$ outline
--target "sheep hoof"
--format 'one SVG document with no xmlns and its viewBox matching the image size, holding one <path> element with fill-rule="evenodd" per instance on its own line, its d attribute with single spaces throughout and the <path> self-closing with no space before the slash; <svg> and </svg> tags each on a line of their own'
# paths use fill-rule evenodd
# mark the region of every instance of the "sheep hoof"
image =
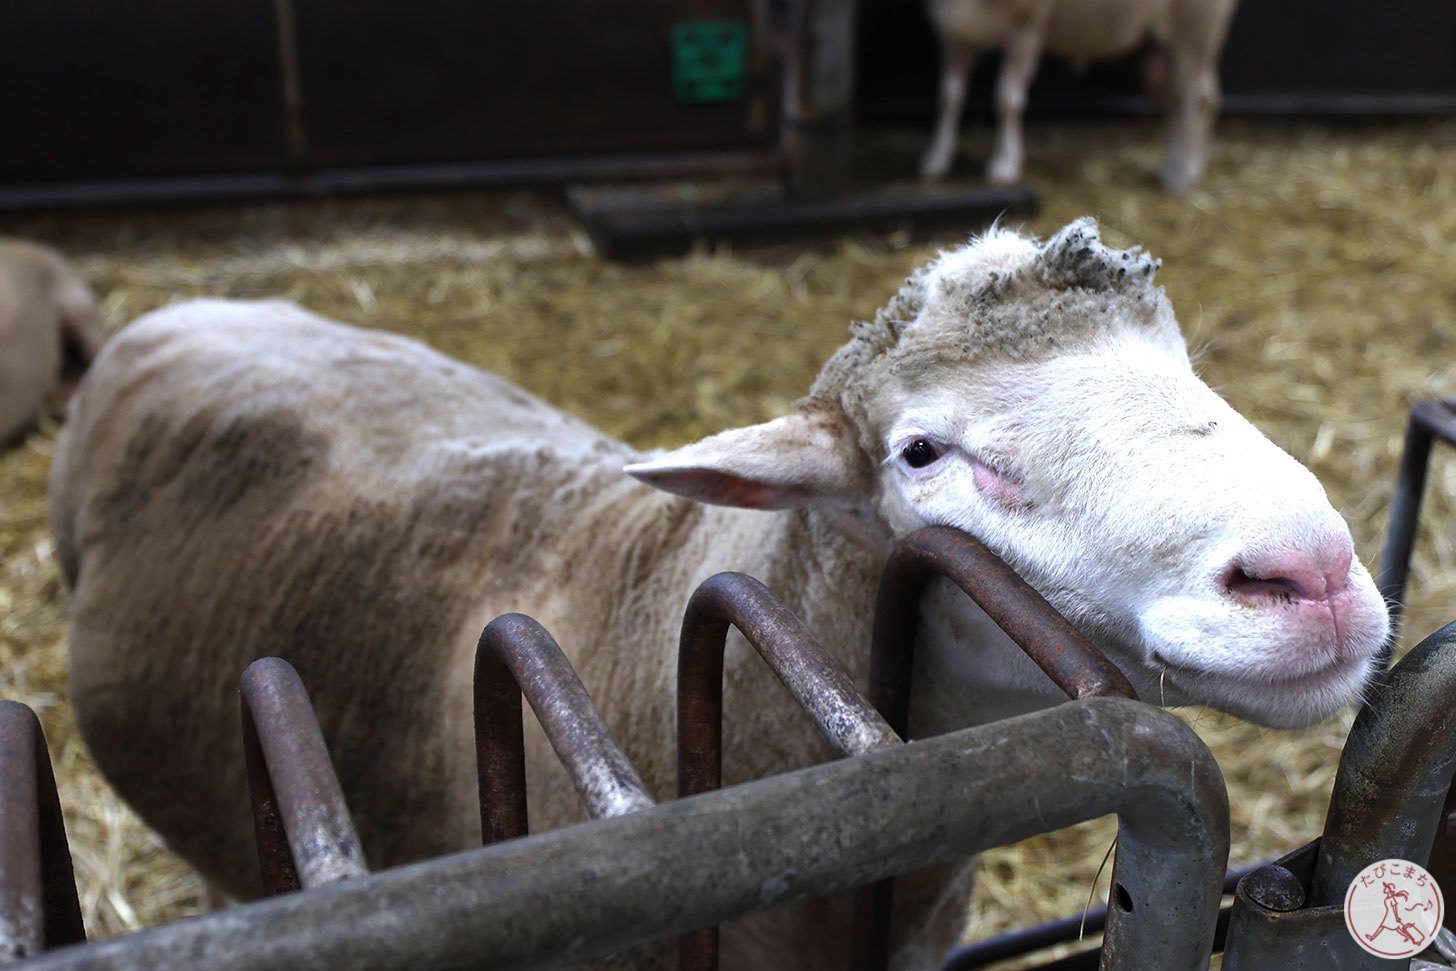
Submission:
<svg viewBox="0 0 1456 971">
<path fill-rule="evenodd" d="M 1014 186 L 1020 182 L 1020 165 L 999 159 L 991 162 L 988 166 L 986 176 L 988 182 L 993 186 L 1002 187 Z"/>
<path fill-rule="evenodd" d="M 928 155 L 921 161 L 919 168 L 919 175 L 922 182 L 938 182 L 944 180 L 947 176 L 951 167 L 951 158 L 943 157 Z"/>
<path fill-rule="evenodd" d="M 1176 196 L 1186 196 L 1197 182 L 1201 174 L 1197 167 L 1184 164 L 1174 164 L 1170 163 L 1163 166 L 1159 174 L 1161 183 L 1168 192 Z"/>
</svg>

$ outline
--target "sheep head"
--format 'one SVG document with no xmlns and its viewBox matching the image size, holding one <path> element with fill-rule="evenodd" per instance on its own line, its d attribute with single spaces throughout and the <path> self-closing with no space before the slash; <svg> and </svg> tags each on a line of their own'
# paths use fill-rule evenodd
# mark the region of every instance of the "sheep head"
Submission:
<svg viewBox="0 0 1456 971">
<path fill-rule="evenodd" d="M 946 524 L 971 532 L 1002 556 L 1117 662 L 1147 701 L 1208 703 L 1263 724 L 1292 727 L 1324 717 L 1359 694 L 1388 631 L 1388 615 L 1366 568 L 1354 556 L 1350 533 L 1312 474 L 1239 415 L 1195 375 L 1170 303 L 1153 278 L 1159 264 L 1137 249 L 1118 251 L 1101 244 L 1095 222 L 1084 218 L 1043 243 L 997 228 L 912 274 L 900 292 L 827 363 L 813 389 L 791 415 L 762 425 L 726 432 L 627 469 L 645 483 L 702 501 L 762 509 L 810 505 L 857 514 L 892 540 L 928 524 Z M 921 636 L 946 679 L 977 680 L 971 645 L 957 644 L 953 618 L 928 616 Z M 971 610 L 946 597 L 926 613 Z"/>
</svg>

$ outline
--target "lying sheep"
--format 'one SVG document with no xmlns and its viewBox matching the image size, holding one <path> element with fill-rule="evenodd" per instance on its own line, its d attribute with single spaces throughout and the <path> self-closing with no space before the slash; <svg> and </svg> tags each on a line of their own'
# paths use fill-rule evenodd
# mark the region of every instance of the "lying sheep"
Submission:
<svg viewBox="0 0 1456 971">
<path fill-rule="evenodd" d="M 944 178 L 952 166 L 969 73 L 977 51 L 1000 48 L 1002 61 L 995 95 L 999 126 L 986 177 L 995 184 L 1012 184 L 1020 179 L 1023 159 L 1022 119 L 1029 90 L 1043 50 L 1081 62 L 1123 55 L 1150 39 L 1158 46 L 1156 73 L 1168 72 L 1169 148 L 1160 178 L 1171 192 L 1186 193 L 1200 178 L 1207 162 L 1208 142 L 1219 101 L 1218 60 L 1237 0 L 928 0 L 931 19 L 940 38 L 942 74 L 937 123 L 933 139 L 921 162 L 921 175 L 928 179 Z M 1151 78 L 1156 88 L 1162 79 Z"/>
<path fill-rule="evenodd" d="M 57 451 L 51 498 L 57 552 L 73 590 L 71 687 L 78 723 L 104 773 L 145 818 L 216 887 L 239 897 L 258 893 L 237 717 L 237 677 L 259 655 L 286 656 L 308 684 L 371 866 L 380 868 L 472 846 L 479 838 L 471 712 L 471 662 L 480 629 L 502 611 L 526 611 L 555 633 L 657 799 L 673 796 L 673 693 L 678 622 L 689 594 L 709 574 L 733 568 L 764 579 L 859 682 L 865 679 L 874 588 L 894 540 L 927 523 L 952 524 L 982 537 L 1101 645 L 1148 700 L 1210 703 L 1268 725 L 1298 725 L 1322 718 L 1357 695 L 1388 629 L 1385 607 L 1318 482 L 1196 378 L 1153 260 L 1138 250 L 1109 250 L 1084 219 L 1044 244 L 998 229 L 917 271 L 871 323 L 860 324 L 790 415 L 645 456 L 503 382 L 402 338 L 332 323 L 284 302 L 194 301 L 149 314 L 114 338 L 84 383 Z M 933 588 L 924 607 L 911 729 L 919 737 L 1058 703 L 1060 693 L 979 611 L 947 584 Z M 827 748 L 755 654 L 740 643 L 726 652 L 725 783 L 760 777 L 829 758 Z M 724 929 L 723 968 L 843 968 L 851 909 L 841 897 L 762 914 Z M 937 869 L 902 895 L 896 967 L 931 967 L 962 931 L 972 866 Z M 577 798 L 532 721 L 527 740 L 534 831 L 582 819 Z"/>
<path fill-rule="evenodd" d="M 92 295 L 56 251 L 30 242 L 0 239 L 0 446 L 13 441 L 35 423 L 58 390 L 68 366 L 83 367 L 98 353 L 106 334 Z"/>
</svg>

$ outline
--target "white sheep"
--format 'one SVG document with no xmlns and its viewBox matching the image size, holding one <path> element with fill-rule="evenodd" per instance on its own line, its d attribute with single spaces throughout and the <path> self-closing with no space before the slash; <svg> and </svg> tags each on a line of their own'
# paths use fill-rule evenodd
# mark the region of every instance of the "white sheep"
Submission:
<svg viewBox="0 0 1456 971">
<path fill-rule="evenodd" d="M 1200 179 L 1207 161 L 1208 143 L 1219 102 L 1218 60 L 1237 0 L 929 0 L 929 14 L 941 41 L 941 77 L 937 123 L 932 141 L 921 162 L 921 175 L 928 179 L 944 178 L 952 166 L 969 73 L 977 52 L 999 48 L 1003 56 L 995 94 L 998 127 L 986 177 L 995 184 L 1012 184 L 1020 179 L 1023 161 L 1022 119 L 1029 90 L 1043 50 L 1081 62 L 1125 54 L 1150 39 L 1158 45 L 1158 73 L 1167 72 L 1169 119 L 1168 152 L 1160 175 L 1165 186 L 1174 193 L 1185 193 Z"/>
<path fill-rule="evenodd" d="M 95 357 L 107 335 L 91 293 L 56 251 L 28 241 L 0 239 L 0 446 L 14 440 L 34 424 L 59 390 L 67 364 L 83 366 Z"/>
<path fill-rule="evenodd" d="M 215 886 L 240 897 L 258 892 L 237 719 L 237 676 L 253 657 L 278 653 L 295 664 L 309 687 L 371 866 L 382 868 L 475 845 L 479 834 L 471 712 L 471 661 L 482 626 L 506 610 L 533 614 L 558 638 L 657 799 L 673 795 L 675 650 L 682 607 L 700 581 L 726 568 L 758 576 L 801 617 L 843 668 L 864 683 L 874 589 L 894 540 L 925 524 L 952 524 L 982 537 L 1107 651 L 1145 699 L 1211 703 L 1269 725 L 1297 725 L 1325 716 L 1357 695 L 1388 629 L 1385 607 L 1318 481 L 1198 380 L 1149 256 L 1105 248 L 1087 219 L 1041 243 L 998 229 L 918 270 L 872 322 L 860 324 L 790 415 L 645 456 L 503 382 L 402 338 L 332 323 L 284 302 L 189 301 L 143 317 L 112 341 L 86 379 L 58 447 L 51 489 L 56 549 L 73 589 L 71 687 L 78 722 L 98 764 L 122 795 Z M 920 737 L 1057 703 L 1061 694 L 977 609 L 945 583 L 926 597 L 910 730 Z M 830 757 L 825 744 L 754 653 L 739 641 L 725 658 L 725 783 L 781 772 Z M 842 968 L 851 914 L 843 897 L 756 915 L 723 930 L 723 968 Z M 902 892 L 895 967 L 931 967 L 962 932 L 972 866 L 940 867 Z M 577 799 L 531 719 L 527 721 L 533 831 L 582 819 Z"/>
</svg>

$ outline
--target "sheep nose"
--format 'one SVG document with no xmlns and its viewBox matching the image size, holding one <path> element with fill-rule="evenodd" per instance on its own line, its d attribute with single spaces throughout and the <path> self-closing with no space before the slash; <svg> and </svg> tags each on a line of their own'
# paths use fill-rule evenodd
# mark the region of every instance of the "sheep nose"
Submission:
<svg viewBox="0 0 1456 971">
<path fill-rule="evenodd" d="M 1274 600 L 1287 601 L 1328 601 L 1346 588 L 1354 554 L 1352 548 L 1344 545 L 1315 554 L 1298 550 L 1287 549 L 1266 555 L 1237 560 L 1224 574 L 1224 587 L 1237 600 L 1256 605 Z"/>
</svg>

